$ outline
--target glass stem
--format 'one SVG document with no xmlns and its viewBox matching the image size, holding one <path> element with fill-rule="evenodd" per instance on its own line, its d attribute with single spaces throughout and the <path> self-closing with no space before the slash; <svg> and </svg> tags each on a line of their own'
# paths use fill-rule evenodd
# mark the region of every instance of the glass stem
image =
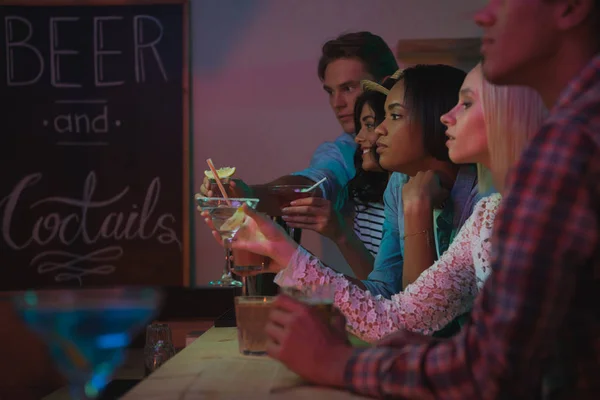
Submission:
<svg viewBox="0 0 600 400">
<path fill-rule="evenodd" d="M 245 275 L 241 276 L 242 286 L 242 296 L 249 296 L 249 292 L 248 281 L 247 276 L 243 276 Z"/>
<path fill-rule="evenodd" d="M 232 279 L 231 270 L 233 267 L 232 255 L 231 242 L 229 239 L 224 239 L 224 243 L 223 241 L 225 252 L 225 262 L 223 274 L 221 280 L 226 281 L 224 280 L 231 281 Z"/>
</svg>

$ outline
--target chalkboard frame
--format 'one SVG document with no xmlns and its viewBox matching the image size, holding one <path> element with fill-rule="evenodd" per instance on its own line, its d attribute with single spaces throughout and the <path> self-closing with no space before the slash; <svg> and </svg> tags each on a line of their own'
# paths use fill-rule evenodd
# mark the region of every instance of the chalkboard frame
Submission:
<svg viewBox="0 0 600 400">
<path fill-rule="evenodd" d="M 185 23 L 187 26 L 187 19 L 189 7 L 189 0 L 0 0 L 0 5 L 25 6 L 100 6 L 139 5 L 181 4 L 184 5 L 184 16 L 186 20 Z M 185 33 L 184 39 L 187 39 L 187 32 L 189 31 L 186 25 L 184 33 Z"/>
<path fill-rule="evenodd" d="M 108 6 L 130 5 L 135 6 L 170 4 L 181 4 L 183 8 L 182 32 L 183 48 L 182 73 L 183 137 L 183 186 L 182 200 L 183 204 L 183 221 L 182 244 L 183 249 L 182 286 L 190 287 L 190 277 L 192 261 L 191 240 L 191 226 L 190 215 L 193 205 L 191 194 L 191 184 L 193 176 L 191 174 L 191 157 L 190 106 L 190 84 L 189 71 L 190 61 L 189 14 L 190 0 L 0 0 L 0 5 L 13 6 Z"/>
</svg>

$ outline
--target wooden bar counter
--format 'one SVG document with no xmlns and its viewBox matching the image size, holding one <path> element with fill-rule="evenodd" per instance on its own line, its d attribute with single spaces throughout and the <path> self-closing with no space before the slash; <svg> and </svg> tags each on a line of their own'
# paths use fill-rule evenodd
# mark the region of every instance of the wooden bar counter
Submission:
<svg viewBox="0 0 600 400">
<path fill-rule="evenodd" d="M 301 399 L 317 400 L 322 399 L 365 399 L 346 392 L 312 386 L 308 384 L 280 363 L 267 357 L 244 356 L 239 354 L 236 328 L 216 328 L 214 326 L 121 398 L 127 400 L 174 399 L 184 400 L 217 399 L 284 399 L 288 400 Z"/>
</svg>

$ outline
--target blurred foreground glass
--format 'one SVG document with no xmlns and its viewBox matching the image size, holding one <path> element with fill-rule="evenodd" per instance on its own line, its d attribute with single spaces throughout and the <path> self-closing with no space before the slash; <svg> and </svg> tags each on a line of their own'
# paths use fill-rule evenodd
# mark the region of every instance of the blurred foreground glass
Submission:
<svg viewBox="0 0 600 400">
<path fill-rule="evenodd" d="M 245 215 L 240 208 L 246 203 L 250 208 L 255 209 L 260 199 L 240 198 L 233 198 L 226 200 L 223 198 L 214 197 L 210 198 L 196 194 L 195 199 L 201 211 L 208 211 L 214 226 L 221 236 L 223 240 L 225 255 L 225 265 L 221 279 L 209 282 L 209 285 L 221 287 L 242 287 L 243 283 L 234 279 L 231 274 L 233 267 L 231 249 L 231 244 L 232 240 L 244 221 Z"/>
<path fill-rule="evenodd" d="M 16 309 L 27 325 L 47 343 L 51 355 L 60 371 L 68 379 L 71 399 L 92 399 L 98 397 L 102 391 L 110 381 L 116 368 L 124 362 L 126 349 L 134 335 L 140 331 L 157 313 L 162 297 L 158 290 L 151 288 L 143 288 L 121 287 L 123 288 L 103 289 L 54 290 L 28 291 L 15 295 L 13 299 Z"/>
<path fill-rule="evenodd" d="M 147 326 L 146 331 L 146 339 L 144 353 L 145 374 L 146 376 L 153 372 L 176 354 L 176 352 L 172 342 L 172 337 L 170 327 L 166 324 L 161 324 L 155 323 Z"/>
<path fill-rule="evenodd" d="M 238 334 L 239 350 L 241 354 L 258 356 L 266 354 L 266 349 L 267 337 L 265 329 L 275 296 L 240 296 L 235 298 L 235 305 L 236 321 Z"/>
<path fill-rule="evenodd" d="M 330 323 L 334 315 L 333 310 L 334 310 L 335 288 L 333 285 L 327 284 L 321 285 L 310 285 L 299 287 L 282 287 L 280 292 L 308 305 L 311 307 L 316 309 L 326 323 Z"/>
</svg>

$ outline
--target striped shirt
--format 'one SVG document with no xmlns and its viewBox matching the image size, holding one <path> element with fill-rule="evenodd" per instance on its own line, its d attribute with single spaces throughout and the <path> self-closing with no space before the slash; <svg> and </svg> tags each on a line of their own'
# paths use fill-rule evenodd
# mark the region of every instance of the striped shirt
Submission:
<svg viewBox="0 0 600 400">
<path fill-rule="evenodd" d="M 367 206 L 363 205 L 355 205 L 354 230 L 356 234 L 368 250 L 372 253 L 374 257 L 377 255 L 382 237 L 383 224 L 385 219 L 384 214 L 384 207 L 383 203 L 368 203 Z"/>
</svg>

